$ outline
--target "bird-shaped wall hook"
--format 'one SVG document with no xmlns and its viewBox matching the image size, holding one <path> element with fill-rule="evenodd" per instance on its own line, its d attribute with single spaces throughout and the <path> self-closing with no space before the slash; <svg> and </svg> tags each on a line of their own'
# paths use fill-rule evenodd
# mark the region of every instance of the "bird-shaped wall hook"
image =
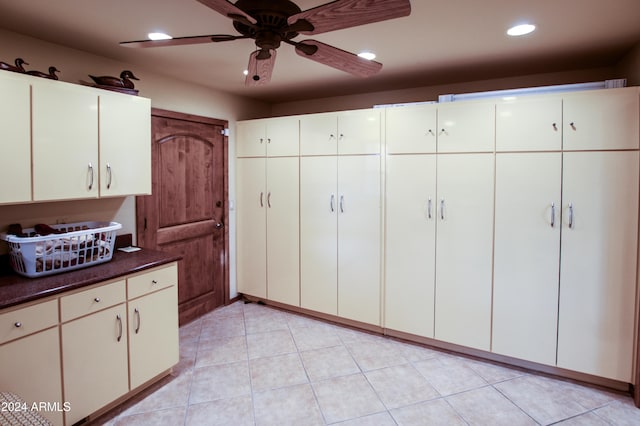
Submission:
<svg viewBox="0 0 640 426">
<path fill-rule="evenodd" d="M 0 69 L 15 72 L 21 73 L 25 73 L 26 71 L 23 66 L 24 65 L 30 65 L 21 58 L 16 58 L 15 61 L 15 66 L 7 63 L 5 62 L 0 62 Z"/>
<path fill-rule="evenodd" d="M 58 80 L 58 76 L 54 73 L 59 72 L 60 72 L 56 67 L 52 66 L 48 69 L 49 73 L 48 74 L 43 72 L 34 70 L 28 71 L 26 71 L 26 73 L 33 76 L 51 79 L 56 80 Z"/>
<path fill-rule="evenodd" d="M 102 86 L 107 86 L 124 88 L 129 89 L 134 89 L 134 84 L 132 80 L 138 80 L 131 71 L 125 70 L 120 73 L 120 78 L 111 76 L 98 76 L 88 75 L 97 85 Z"/>
</svg>

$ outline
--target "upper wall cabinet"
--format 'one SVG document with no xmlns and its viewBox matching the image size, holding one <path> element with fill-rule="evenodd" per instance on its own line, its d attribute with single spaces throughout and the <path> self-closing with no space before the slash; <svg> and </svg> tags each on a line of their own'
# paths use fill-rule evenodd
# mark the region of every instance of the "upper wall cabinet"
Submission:
<svg viewBox="0 0 640 426">
<path fill-rule="evenodd" d="M 496 104 L 496 151 L 556 151 L 562 149 L 562 98 L 558 96 L 522 100 L 516 99 Z"/>
<path fill-rule="evenodd" d="M 237 123 L 237 157 L 253 157 L 268 156 L 272 157 L 281 156 L 297 156 L 299 153 L 299 121 L 297 117 L 279 117 L 279 118 L 242 121 Z"/>
<path fill-rule="evenodd" d="M 304 156 L 309 155 L 333 155 L 338 154 L 342 155 L 355 154 L 380 154 L 381 134 L 381 109 L 365 109 L 333 113 L 313 114 L 300 117 L 300 154 Z"/>
<path fill-rule="evenodd" d="M 98 169 L 98 96 L 95 90 L 86 87 L 50 80 L 34 78 L 32 82 L 32 130 L 33 164 L 33 201 L 41 201 L 88 198 L 97 198 L 99 194 Z"/>
<path fill-rule="evenodd" d="M 150 99 L 105 91 L 99 95 L 99 120 L 100 124 L 99 137 L 100 169 L 100 197 L 147 194 L 151 194 L 151 150 Z"/>
<path fill-rule="evenodd" d="M 592 91 L 568 94 L 563 97 L 563 150 L 635 149 L 639 149 L 639 97 L 638 88 L 621 88 Z"/>
<path fill-rule="evenodd" d="M 437 140 L 436 136 L 437 128 L 437 104 L 422 105 L 392 108 L 386 109 L 386 145 L 388 154 L 421 153 L 435 153 Z"/>
<path fill-rule="evenodd" d="M 493 152 L 495 136 L 495 107 L 493 102 L 479 101 L 477 102 L 445 103 L 438 105 L 438 123 L 437 134 L 438 153 L 473 152 Z"/>
<path fill-rule="evenodd" d="M 0 136 L 0 149 L 3 153 L 5 160 L 0 168 L 0 204 L 25 202 L 31 200 L 31 174 L 30 117 L 30 86 L 27 79 L 17 74 L 6 72 L 0 76 L 0 92 L 5 100 L 9 101 L 0 102 L 0 128 L 3 132 Z"/>
</svg>

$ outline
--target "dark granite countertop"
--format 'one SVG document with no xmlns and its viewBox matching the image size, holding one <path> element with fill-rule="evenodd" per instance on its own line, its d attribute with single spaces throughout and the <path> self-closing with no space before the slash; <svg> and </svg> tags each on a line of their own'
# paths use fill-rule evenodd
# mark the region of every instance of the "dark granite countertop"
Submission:
<svg viewBox="0 0 640 426">
<path fill-rule="evenodd" d="M 2 263 L 0 267 L 0 309 L 31 301 L 115 278 L 176 261 L 181 259 L 180 255 L 145 249 L 134 252 L 127 253 L 116 250 L 111 260 L 101 264 L 58 274 L 35 278 L 29 278 L 21 276 L 12 271 L 8 263 L 8 256 L 3 256 Z"/>
</svg>

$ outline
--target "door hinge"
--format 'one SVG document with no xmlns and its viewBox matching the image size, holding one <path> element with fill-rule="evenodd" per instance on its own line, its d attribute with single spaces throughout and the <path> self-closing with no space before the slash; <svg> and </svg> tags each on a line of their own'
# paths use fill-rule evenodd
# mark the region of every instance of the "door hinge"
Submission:
<svg viewBox="0 0 640 426">
<path fill-rule="evenodd" d="M 220 131 L 220 133 L 224 136 L 229 136 L 230 134 L 230 132 L 228 128 L 225 128 Z"/>
</svg>

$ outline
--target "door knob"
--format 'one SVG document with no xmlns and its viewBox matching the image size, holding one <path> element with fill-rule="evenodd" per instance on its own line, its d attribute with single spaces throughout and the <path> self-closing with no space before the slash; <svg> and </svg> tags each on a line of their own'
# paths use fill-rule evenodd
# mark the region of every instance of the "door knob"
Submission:
<svg viewBox="0 0 640 426">
<path fill-rule="evenodd" d="M 215 224 L 216 229 L 220 229 L 224 227 L 224 224 L 221 222 L 219 222 Z"/>
</svg>

